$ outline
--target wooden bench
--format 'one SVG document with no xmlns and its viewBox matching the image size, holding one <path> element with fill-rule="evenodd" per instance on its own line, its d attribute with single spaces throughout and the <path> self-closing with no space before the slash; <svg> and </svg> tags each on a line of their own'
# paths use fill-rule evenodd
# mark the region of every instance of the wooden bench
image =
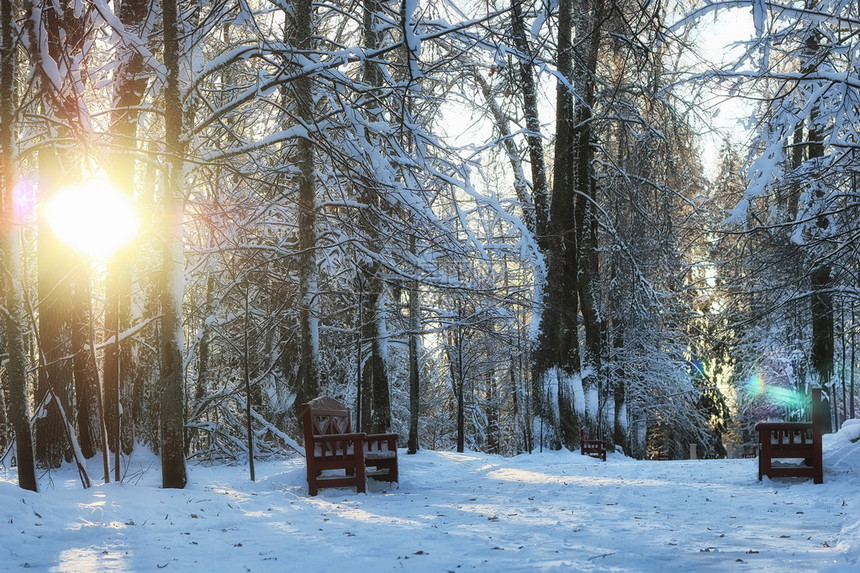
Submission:
<svg viewBox="0 0 860 573">
<path fill-rule="evenodd" d="M 315 496 L 320 488 L 331 487 L 355 487 L 358 493 L 366 492 L 366 477 L 391 482 L 398 482 L 397 434 L 368 434 L 352 431 L 349 409 L 337 400 L 329 397 L 320 397 L 302 405 L 302 415 L 309 494 Z"/>
<path fill-rule="evenodd" d="M 821 389 L 812 389 L 812 422 L 764 422 L 756 425 L 759 441 L 759 481 L 763 476 L 774 477 L 812 477 L 816 484 L 823 484 L 822 451 L 822 420 Z M 775 467 L 772 462 L 777 459 L 803 459 L 803 465 L 782 465 Z"/>
<path fill-rule="evenodd" d="M 588 434 L 585 428 L 580 429 L 581 455 L 586 455 L 606 461 L 606 454 L 607 456 L 605 442 L 601 440 L 588 439 Z"/>
</svg>

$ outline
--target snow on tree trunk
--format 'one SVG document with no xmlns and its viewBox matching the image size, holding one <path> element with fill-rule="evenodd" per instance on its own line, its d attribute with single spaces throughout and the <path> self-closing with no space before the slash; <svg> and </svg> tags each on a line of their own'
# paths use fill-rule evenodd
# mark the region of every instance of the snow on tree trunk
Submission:
<svg viewBox="0 0 860 573">
<path fill-rule="evenodd" d="M 84 100 L 79 92 L 84 57 L 82 53 L 86 18 L 72 10 L 42 10 L 26 0 L 23 7 L 27 15 L 24 23 L 33 72 L 38 82 L 40 112 L 52 120 L 46 128 L 49 141 L 39 152 L 39 191 L 42 198 L 48 198 L 63 185 L 76 182 L 81 176 L 75 146 L 56 146 L 52 140 L 73 139 L 74 130 L 83 128 Z M 39 350 L 41 362 L 36 392 L 39 401 L 50 391 L 57 395 L 63 404 L 69 405 L 73 386 L 73 373 L 71 361 L 72 284 L 70 278 L 80 259 L 54 235 L 40 210 L 38 241 Z M 37 460 L 49 467 L 59 467 L 69 447 L 65 434 L 65 428 L 58 410 L 48 407 L 46 416 L 37 420 L 34 431 Z"/>
<path fill-rule="evenodd" d="M 181 187 L 184 179 L 183 111 L 179 80 L 179 34 L 181 27 L 178 17 L 176 0 L 162 0 L 164 35 L 164 62 L 167 73 L 164 95 L 165 139 L 164 185 L 162 203 L 163 212 L 161 309 L 162 313 L 161 349 L 160 420 L 162 471 L 162 483 L 165 488 L 184 488 L 187 482 L 187 473 L 184 455 L 184 386 L 182 348 L 182 301 L 184 289 L 184 249 L 183 245 L 184 203 Z"/>
<path fill-rule="evenodd" d="M 577 282 L 585 337 L 583 365 L 583 383 L 587 392 L 596 394 L 600 379 L 603 345 L 603 327 L 599 304 L 599 273 L 597 221 L 597 190 L 592 164 L 594 157 L 594 148 L 592 138 L 592 111 L 595 105 L 595 78 L 597 73 L 598 51 L 600 43 L 600 27 L 603 21 L 602 0 L 591 0 L 577 10 L 574 20 L 577 41 L 574 47 L 573 87 L 578 99 L 575 106 L 574 133 L 575 160 L 574 187 L 576 191 L 575 226 L 579 260 Z M 591 435 L 599 435 L 599 423 L 597 407 L 590 407 L 584 413 L 586 418 L 582 421 L 590 426 Z"/>
<path fill-rule="evenodd" d="M 831 263 L 820 259 L 813 253 L 811 257 L 814 266 L 811 272 L 811 307 L 812 339 L 811 362 L 818 375 L 819 382 L 829 397 L 829 402 L 835 414 L 836 395 L 831 383 L 834 371 L 834 319 L 833 296 L 831 290 Z M 823 130 L 819 123 L 819 110 L 814 106 L 810 111 L 808 137 L 808 156 L 810 161 L 814 162 L 824 157 Z M 804 55 L 807 62 L 803 68 L 803 73 L 808 74 L 815 72 L 819 65 L 819 50 L 818 31 L 813 30 L 809 33 L 804 50 Z M 830 224 L 830 215 L 819 214 L 815 222 L 813 233 L 827 240 Z M 826 199 L 826 191 L 820 183 L 814 186 L 813 201 L 823 204 Z M 824 428 L 826 433 L 834 428 Z M 839 420 L 833 420 L 837 425 Z"/>
<path fill-rule="evenodd" d="M 114 77 L 113 107 L 111 111 L 111 137 L 115 146 L 111 156 L 110 177 L 117 189 L 130 197 L 134 197 L 135 187 L 136 156 L 139 148 L 137 134 L 138 128 L 139 108 L 143 100 L 149 78 L 145 73 L 144 58 L 128 40 L 123 39 L 117 44 L 118 64 Z M 133 449 L 135 428 L 131 407 L 126 408 L 125 415 L 118 421 L 120 403 L 132 404 L 131 384 L 122 384 L 121 377 L 128 381 L 130 377 L 124 374 L 133 370 L 131 346 L 127 344 L 110 344 L 105 348 L 103 377 L 105 416 L 111 450 L 116 450 L 119 428 L 122 450 L 129 454 Z M 105 281 L 105 325 L 107 329 L 120 332 L 131 323 L 131 262 L 135 253 L 134 244 L 117 251 L 107 265 Z M 124 29 L 120 38 L 131 32 L 144 39 L 151 32 L 143 28 L 151 0 L 126 0 L 120 4 L 118 18 Z"/>
<path fill-rule="evenodd" d="M 363 430 L 378 433 L 387 431 L 391 424 L 391 411 L 388 376 L 383 341 L 384 329 L 383 301 L 386 295 L 379 262 L 371 259 L 362 264 L 363 280 L 367 290 L 364 296 L 364 340 L 370 344 L 370 354 L 363 373 L 365 391 L 370 393 L 370 410 L 362 414 Z M 368 182 L 360 183 L 363 208 L 360 224 L 368 242 L 367 247 L 372 253 L 380 250 L 382 238 L 379 231 L 381 202 L 379 195 L 382 186 L 377 187 L 375 177 Z M 363 40 L 365 49 L 371 51 L 378 48 L 379 38 L 377 27 L 379 23 L 378 16 L 380 6 L 377 0 L 363 0 Z M 365 61 L 363 69 L 364 82 L 372 89 L 382 87 L 382 72 L 375 61 Z M 376 105 L 368 100 L 371 109 L 367 111 L 370 121 L 377 119 Z"/>
<path fill-rule="evenodd" d="M 568 81 L 557 80 L 556 93 L 556 134 L 553 185 L 547 245 L 547 284 L 544 294 L 544 310 L 541 316 L 541 327 L 536 355 L 536 383 L 549 378 L 545 373 L 553 370 L 560 381 L 569 379 L 581 370 L 578 335 L 578 250 L 575 225 L 575 183 L 576 150 L 573 96 Z M 562 445 L 573 449 L 578 439 L 573 399 L 564 383 L 559 383 L 555 396 L 543 394 L 540 388 L 535 388 L 535 395 L 556 400 L 558 429 Z M 572 0 L 560 0 L 559 5 L 557 67 L 561 78 L 570 78 L 572 70 Z M 548 414 L 547 405 L 538 403 L 542 417 Z"/>
<path fill-rule="evenodd" d="M 319 327 L 318 318 L 319 310 L 318 279 L 316 256 L 316 196 L 314 168 L 314 148 L 311 136 L 299 137 L 297 145 L 298 187 L 299 306 L 301 352 L 296 403 L 300 405 L 317 397 L 319 384 Z M 313 10 L 311 0 L 298 0 L 294 5 L 294 46 L 303 53 L 311 53 L 314 47 L 312 14 Z M 295 95 L 298 119 L 308 128 L 314 124 L 314 101 L 311 77 L 303 75 L 296 79 Z"/>
</svg>

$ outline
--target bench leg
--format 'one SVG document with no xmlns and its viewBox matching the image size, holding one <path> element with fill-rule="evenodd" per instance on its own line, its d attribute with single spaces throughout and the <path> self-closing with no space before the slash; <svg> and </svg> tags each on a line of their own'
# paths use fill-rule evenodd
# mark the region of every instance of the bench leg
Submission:
<svg viewBox="0 0 860 573">
<path fill-rule="evenodd" d="M 356 467 L 355 475 L 356 473 L 356 489 L 357 493 L 366 493 L 366 482 L 365 467 L 363 462 Z"/>
<path fill-rule="evenodd" d="M 759 457 L 758 461 L 759 471 L 758 478 L 760 482 L 764 475 L 769 475 L 770 473 L 772 461 L 770 443 L 771 437 L 769 432 L 760 431 L 759 436 Z"/>
</svg>

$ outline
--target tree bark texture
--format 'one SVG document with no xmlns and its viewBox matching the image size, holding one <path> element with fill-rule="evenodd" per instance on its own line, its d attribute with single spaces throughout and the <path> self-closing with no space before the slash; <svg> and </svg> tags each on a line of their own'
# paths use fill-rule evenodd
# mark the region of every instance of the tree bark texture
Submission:
<svg viewBox="0 0 860 573">
<path fill-rule="evenodd" d="M 578 97 L 574 115 L 575 167 L 575 217 L 576 241 L 579 257 L 577 283 L 585 337 L 583 386 L 586 393 L 598 385 L 601 376 L 603 345 L 603 329 L 601 313 L 599 309 L 599 278 L 597 200 L 597 188 L 592 165 L 594 154 L 591 125 L 596 97 L 595 88 L 603 4 L 602 0 L 590 0 L 574 19 L 577 40 L 574 52 L 573 86 Z M 588 424 L 592 426 L 590 435 L 598 435 L 598 412 L 586 412 Z"/>
<path fill-rule="evenodd" d="M 533 71 L 533 54 L 525 31 L 520 0 L 511 0 L 511 21 L 515 45 L 520 54 L 519 76 L 522 84 L 523 110 L 528 131 L 526 139 L 528 147 L 532 178 L 532 204 L 534 208 L 534 230 L 538 243 L 543 251 L 547 248 L 546 236 L 548 231 L 549 194 L 544 157 L 544 151 L 537 100 L 537 89 Z"/>
<path fill-rule="evenodd" d="M 558 80 L 556 95 L 556 140 L 554 154 L 553 188 L 550 209 L 549 233 L 547 243 L 547 278 L 536 359 L 536 370 L 534 395 L 542 398 L 540 403 L 535 399 L 545 420 L 550 420 L 548 404 L 541 403 L 550 397 L 544 395 L 547 375 L 558 381 L 556 395 L 550 398 L 557 400 L 559 419 L 557 420 L 559 437 L 564 445 L 571 448 L 575 445 L 577 424 L 572 392 L 567 383 L 570 376 L 578 375 L 581 369 L 578 336 L 578 250 L 576 242 L 575 213 L 575 180 L 576 150 L 573 95 L 568 84 Z M 557 67 L 559 74 L 564 78 L 570 78 L 572 70 L 572 0 L 560 0 L 559 5 L 559 21 Z"/>
<path fill-rule="evenodd" d="M 818 375 L 820 384 L 827 394 L 832 408 L 836 402 L 834 393 L 830 383 L 834 372 L 834 319 L 833 298 L 831 292 L 831 264 L 826 261 L 818 261 L 813 253 L 813 268 L 811 272 L 811 291 L 812 352 L 811 357 L 812 364 Z M 818 122 L 819 113 L 817 109 L 810 110 L 808 136 L 808 157 L 812 162 L 824 156 L 823 134 Z M 811 33 L 807 39 L 804 56 L 808 59 L 803 68 L 804 73 L 809 73 L 817 69 L 820 47 L 817 33 Z M 819 235 L 825 235 L 831 223 L 827 215 L 818 215 L 815 227 Z M 825 192 L 820 186 L 815 189 L 814 198 L 823 202 Z M 826 433 L 833 428 L 825 428 Z M 819 237 L 818 240 L 826 240 Z"/>
<path fill-rule="evenodd" d="M 100 392 L 95 355 L 91 348 L 94 343 L 93 336 L 93 316 L 91 292 L 89 286 L 89 270 L 84 264 L 80 264 L 73 270 L 73 278 L 71 338 L 75 391 L 77 406 L 77 439 L 84 457 L 88 459 L 94 457 L 101 444 L 101 418 L 98 406 L 98 393 Z"/>
<path fill-rule="evenodd" d="M 184 488 L 187 482 L 187 473 L 184 455 L 184 401 L 182 347 L 182 284 L 184 268 L 183 235 L 183 197 L 181 188 L 184 173 L 183 112 L 179 81 L 180 46 L 178 38 L 181 28 L 178 17 L 176 0 L 162 0 L 164 35 L 164 62 L 167 72 L 167 80 L 164 93 L 165 107 L 165 161 L 163 210 L 164 222 L 161 301 L 162 319 L 161 348 L 160 423 L 163 488 Z"/>
<path fill-rule="evenodd" d="M 15 148 L 15 69 L 17 47 L 15 41 L 13 0 L 0 0 L 0 186 L 0 268 L 2 272 L 2 291 L 5 309 L 5 343 L 8 360 L 6 366 L 8 419 L 15 433 L 19 487 L 38 492 L 38 482 L 36 477 L 33 441 L 30 424 L 30 412 L 27 394 L 27 359 L 22 328 L 25 323 L 22 267 L 20 257 L 20 237 L 13 198 L 17 180 L 17 162 Z"/>
<path fill-rule="evenodd" d="M 298 183 L 298 211 L 299 321 L 301 351 L 298 378 L 297 407 L 314 398 L 319 394 L 319 365 L 318 280 L 316 256 L 316 193 L 314 171 L 314 147 L 311 135 L 299 138 L 297 143 Z M 294 45 L 301 51 L 311 54 L 314 46 L 313 38 L 312 5 L 311 0 L 297 0 L 294 5 Z M 314 120 L 313 80 L 307 75 L 303 75 L 295 81 L 295 99 L 298 118 L 310 133 Z"/>
<path fill-rule="evenodd" d="M 137 134 L 139 111 L 148 83 L 143 56 L 133 47 L 121 44 L 119 61 L 114 80 L 114 106 L 111 112 L 110 130 L 115 149 L 111 154 L 110 178 L 119 191 L 133 199 L 135 192 L 136 155 L 139 149 Z M 105 417 L 111 451 L 121 447 L 127 453 L 132 452 L 135 435 L 135 426 L 131 408 L 132 394 L 131 384 L 122 385 L 121 377 L 125 369 L 131 370 L 131 344 L 114 343 L 105 347 L 103 379 L 105 402 Z M 131 265 L 135 250 L 129 245 L 116 253 L 108 263 L 105 282 L 105 325 L 108 332 L 124 329 L 131 323 Z M 119 7 L 119 19 L 125 28 L 145 37 L 143 23 L 150 8 L 150 0 L 125 0 Z M 121 403 L 126 403 L 125 415 L 118 420 Z M 117 444 L 117 429 L 120 429 L 121 445 Z"/>
<path fill-rule="evenodd" d="M 89 323 L 92 302 L 83 300 L 83 294 L 76 284 L 81 282 L 80 266 L 86 263 L 55 237 L 48 227 L 44 218 L 40 216 L 38 241 L 39 291 L 39 341 L 42 364 L 36 394 L 43 398 L 50 389 L 58 397 L 68 419 L 77 419 L 85 453 L 92 454 L 97 447 L 90 430 L 97 427 L 97 409 L 90 407 L 95 401 L 90 394 L 97 386 L 96 371 L 90 363 L 90 353 L 81 342 L 89 330 L 77 331 L 80 326 Z M 73 141 L 82 137 L 90 125 L 83 90 L 88 78 L 86 72 L 92 33 L 90 11 L 79 9 L 66 0 L 40 6 L 40 18 L 32 18 L 36 11 L 30 1 L 23 3 L 30 17 L 25 20 L 33 68 L 38 76 L 40 102 L 44 114 L 52 120 L 49 129 L 55 139 Z M 82 152 L 77 145 L 49 145 L 39 151 L 40 189 L 43 198 L 48 198 L 63 185 L 80 182 Z M 68 459 L 68 441 L 59 410 L 49 407 L 45 418 L 40 419 L 36 427 L 37 459 L 46 466 L 55 467 L 64 456 Z M 83 405 L 75 417 L 70 410 L 76 402 Z M 57 70 L 55 74 L 46 73 L 46 61 Z M 67 358 L 76 351 L 81 352 L 71 361 Z"/>
<path fill-rule="evenodd" d="M 73 252 L 56 237 L 44 216 L 40 213 L 37 252 L 38 280 L 38 311 L 40 364 L 35 396 L 39 402 L 50 392 L 57 396 L 66 408 L 72 403 L 73 376 L 72 361 L 68 359 L 72 355 L 71 308 L 72 291 L 71 276 L 76 266 L 84 263 Z M 41 465 L 51 468 L 60 467 L 69 449 L 62 417 L 58 408 L 48 407 L 45 416 L 37 418 L 34 427 L 37 460 Z M 59 187 L 59 174 L 63 169 L 63 164 L 50 147 L 40 151 L 40 192 L 50 197 Z M 70 412 L 66 412 L 67 418 L 74 419 Z"/>
<path fill-rule="evenodd" d="M 385 333 L 382 303 L 385 295 L 383 281 L 380 275 L 380 264 L 366 255 L 362 266 L 363 281 L 367 290 L 364 296 L 364 314 L 363 338 L 370 346 L 370 353 L 363 372 L 365 392 L 370 391 L 370 412 L 366 412 L 362 420 L 365 425 L 364 431 L 375 433 L 387 432 L 391 424 L 391 412 L 388 375 L 383 342 Z M 361 184 L 361 202 L 363 206 L 359 221 L 371 251 L 375 252 L 382 246 L 379 229 L 381 204 L 375 175 L 371 174 L 367 181 Z M 377 28 L 379 21 L 377 17 L 380 7 L 377 0 L 363 0 L 363 40 L 366 51 L 378 49 L 379 38 Z M 381 87 L 383 82 L 382 74 L 377 62 L 365 61 L 363 71 L 364 82 L 372 89 Z M 375 108 L 376 103 L 369 103 Z M 373 117 L 375 112 L 368 112 Z"/>
<path fill-rule="evenodd" d="M 410 415 L 409 422 L 408 453 L 412 454 L 417 453 L 419 446 L 420 390 L 420 334 L 421 328 L 420 305 L 420 293 L 418 281 L 414 279 L 410 282 L 409 295 L 409 306 L 408 310 L 409 318 L 408 350 L 409 354 L 409 407 Z M 416 239 L 414 235 L 410 237 L 410 250 L 414 255 L 416 251 Z"/>
</svg>

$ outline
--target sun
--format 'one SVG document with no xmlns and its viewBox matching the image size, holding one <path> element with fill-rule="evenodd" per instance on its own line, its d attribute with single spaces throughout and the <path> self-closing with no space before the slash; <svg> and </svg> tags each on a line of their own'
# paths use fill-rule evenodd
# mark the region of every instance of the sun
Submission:
<svg viewBox="0 0 860 573">
<path fill-rule="evenodd" d="M 106 182 L 93 179 L 79 186 L 64 187 L 51 196 L 44 206 L 46 220 L 58 238 L 80 252 L 94 258 L 101 259 L 106 258 L 134 238 L 140 228 L 140 222 L 130 198 Z"/>
</svg>

